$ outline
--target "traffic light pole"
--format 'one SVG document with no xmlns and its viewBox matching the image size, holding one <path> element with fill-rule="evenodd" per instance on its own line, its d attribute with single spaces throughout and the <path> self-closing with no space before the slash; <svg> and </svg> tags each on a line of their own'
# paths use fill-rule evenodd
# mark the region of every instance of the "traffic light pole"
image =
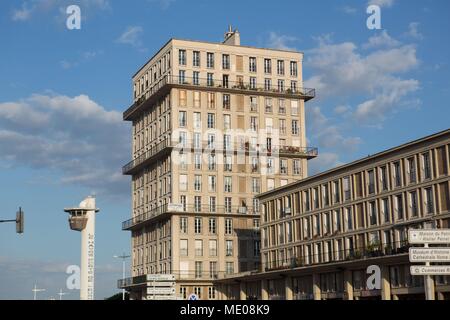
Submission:
<svg viewBox="0 0 450 320">
<path fill-rule="evenodd" d="M 0 220 L 0 223 L 4 223 L 15 222 L 16 224 L 16 233 L 22 234 L 24 230 L 24 212 L 23 212 L 21 207 L 19 207 L 19 211 L 16 214 L 16 219 L 2 220 Z"/>
</svg>

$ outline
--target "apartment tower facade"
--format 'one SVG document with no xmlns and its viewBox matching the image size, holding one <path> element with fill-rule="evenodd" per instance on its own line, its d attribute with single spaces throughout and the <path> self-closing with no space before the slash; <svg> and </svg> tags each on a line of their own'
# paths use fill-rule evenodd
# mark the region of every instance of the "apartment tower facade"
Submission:
<svg viewBox="0 0 450 320">
<path fill-rule="evenodd" d="M 218 299 L 213 281 L 220 277 L 258 268 L 260 256 L 260 206 L 256 195 L 307 177 L 307 160 L 317 156 L 317 149 L 306 147 L 304 102 L 314 97 L 315 90 L 302 88 L 302 53 L 241 46 L 239 32 L 230 28 L 223 43 L 216 43 L 171 39 L 133 76 L 134 103 L 124 114 L 124 120 L 132 122 L 132 161 L 123 167 L 123 173 L 132 177 L 132 219 L 123 222 L 122 229 L 131 231 L 132 247 L 132 278 L 120 280 L 118 285 L 127 289 L 133 299 L 152 299 L 147 293 L 146 274 L 174 274 L 176 279 L 176 292 L 178 297 L 184 299 L 194 292 L 201 299 Z"/>
</svg>

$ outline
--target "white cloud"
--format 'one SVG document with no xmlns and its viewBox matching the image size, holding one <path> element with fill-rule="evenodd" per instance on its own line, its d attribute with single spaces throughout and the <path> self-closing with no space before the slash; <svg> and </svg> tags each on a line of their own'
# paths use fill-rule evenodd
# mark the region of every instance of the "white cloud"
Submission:
<svg viewBox="0 0 450 320">
<path fill-rule="evenodd" d="M 299 41 L 299 39 L 293 36 L 285 35 L 280 35 L 275 32 L 270 32 L 269 34 L 268 45 L 270 48 L 284 50 L 296 51 L 297 50 L 293 45 L 292 47 L 292 43 Z"/>
<path fill-rule="evenodd" d="M 353 7 L 346 5 L 347 6 L 343 6 L 341 9 L 344 13 L 349 14 L 355 14 L 357 11 L 358 10 L 354 7 Z"/>
<path fill-rule="evenodd" d="M 395 47 L 400 45 L 400 42 L 390 36 L 386 30 L 383 30 L 382 32 L 369 38 L 369 40 L 365 45 L 364 43 L 363 48 L 368 49 L 372 48 L 389 47 Z"/>
<path fill-rule="evenodd" d="M 171 4 L 175 2 L 175 0 L 147 0 L 151 3 L 158 3 L 160 5 L 161 9 L 165 10 L 169 8 L 171 5 Z"/>
<path fill-rule="evenodd" d="M 351 42 L 346 42 L 334 44 L 328 40 L 319 39 L 318 47 L 306 52 L 307 58 L 305 64 L 313 69 L 313 76 L 305 81 L 305 86 L 316 88 L 320 100 L 338 96 L 343 99 L 361 97 L 365 98 L 356 109 L 355 119 L 372 124 L 371 122 L 378 121 L 385 118 L 386 113 L 400 107 L 402 99 L 419 89 L 419 81 L 414 79 L 403 78 L 402 75 L 416 68 L 419 64 L 416 54 L 416 49 L 413 45 L 402 44 L 389 37 L 390 48 L 377 48 L 365 54 L 361 53 L 357 45 Z M 386 32 L 384 44 L 388 40 Z M 377 40 L 371 43 L 381 43 Z M 395 43 L 398 46 L 392 47 Z"/>
<path fill-rule="evenodd" d="M 60 66 L 64 69 L 70 69 L 78 66 L 81 64 L 91 61 L 104 53 L 103 52 L 102 50 L 97 50 L 95 51 L 86 51 L 81 53 L 78 57 L 73 60 L 70 61 L 65 59 L 61 61 L 60 62 Z"/>
<path fill-rule="evenodd" d="M 344 114 L 350 110 L 350 107 L 346 105 L 339 105 L 334 108 L 334 113 L 339 114 L 337 115 L 341 115 Z"/>
<path fill-rule="evenodd" d="M 127 179 L 121 175 L 121 166 L 129 160 L 129 132 L 120 112 L 107 110 L 85 95 L 70 97 L 59 95 L 34 95 L 28 98 L 15 102 L 0 103 L 0 164 L 11 167 L 24 166 L 36 169 L 49 169 L 60 174 L 59 183 L 75 184 L 88 188 L 90 192 L 112 195 L 124 195 L 127 191 Z"/>
<path fill-rule="evenodd" d="M 328 152 L 324 152 L 326 153 L 320 153 L 320 154 L 317 158 L 313 159 L 308 162 L 308 174 L 311 176 L 325 171 L 336 167 L 343 164 L 339 159 L 339 155 L 336 153 Z"/>
<path fill-rule="evenodd" d="M 420 23 L 416 22 L 411 22 L 409 25 L 408 31 L 407 34 L 409 36 L 416 39 L 421 40 L 423 39 L 423 35 L 420 33 L 419 29 Z"/>
<path fill-rule="evenodd" d="M 394 0 L 369 0 L 368 5 L 377 5 L 381 7 L 390 7 L 394 4 Z"/>
<path fill-rule="evenodd" d="M 31 16 L 32 11 L 31 9 L 27 7 L 26 3 L 23 3 L 21 8 L 13 10 L 12 16 L 12 20 L 15 21 L 24 21 L 28 20 Z"/>
<path fill-rule="evenodd" d="M 119 37 L 116 41 L 119 43 L 124 44 L 130 45 L 138 49 L 142 49 L 143 43 L 141 38 L 143 33 L 143 28 L 139 26 L 129 26 Z"/>
</svg>

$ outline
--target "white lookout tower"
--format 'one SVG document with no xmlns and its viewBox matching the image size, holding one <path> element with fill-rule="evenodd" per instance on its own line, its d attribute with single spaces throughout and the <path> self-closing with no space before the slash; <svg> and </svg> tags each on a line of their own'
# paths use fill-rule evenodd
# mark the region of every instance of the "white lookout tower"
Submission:
<svg viewBox="0 0 450 320">
<path fill-rule="evenodd" d="M 80 288 L 80 300 L 94 300 L 94 283 L 95 261 L 95 215 L 99 210 L 95 204 L 95 197 L 89 196 L 81 202 L 78 208 L 65 208 L 64 211 L 70 213 L 69 222 L 71 230 L 81 231 L 81 263 L 80 267 L 81 271 Z"/>
</svg>

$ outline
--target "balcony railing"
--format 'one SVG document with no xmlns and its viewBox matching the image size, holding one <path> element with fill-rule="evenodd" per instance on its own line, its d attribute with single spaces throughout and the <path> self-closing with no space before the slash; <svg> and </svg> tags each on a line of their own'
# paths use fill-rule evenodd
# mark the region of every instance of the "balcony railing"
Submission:
<svg viewBox="0 0 450 320">
<path fill-rule="evenodd" d="M 123 174 L 128 174 L 135 168 L 154 156 L 158 153 L 166 148 L 172 147 L 171 146 L 170 139 L 165 139 L 167 140 L 164 140 L 152 147 L 144 153 L 124 166 L 123 166 L 122 170 Z"/>
<path fill-rule="evenodd" d="M 146 91 L 144 96 L 136 101 L 133 105 L 124 112 L 124 119 L 128 119 L 146 100 L 155 94 L 161 89 L 167 85 L 176 86 L 184 86 L 201 87 L 235 91 L 246 91 L 250 94 L 279 94 L 290 95 L 296 98 L 303 99 L 307 101 L 315 97 L 315 89 L 309 88 L 297 88 L 293 89 L 289 88 L 285 88 L 267 87 L 263 84 L 259 84 L 251 85 L 242 81 L 224 81 L 201 78 L 182 77 L 170 75 L 167 75 L 163 77 Z"/>
<path fill-rule="evenodd" d="M 189 151 L 206 152 L 211 151 L 228 153 L 237 152 L 273 156 L 279 155 L 284 156 L 304 157 L 308 159 L 317 157 L 318 153 L 318 149 L 313 147 L 278 146 L 272 146 L 268 147 L 262 144 L 252 145 L 248 142 L 241 144 L 236 142 L 232 142 L 229 144 L 225 144 L 219 139 L 213 142 L 203 141 L 199 142 L 190 139 L 180 140 L 171 139 L 167 138 L 143 153 L 135 159 L 131 161 L 122 168 L 123 174 L 131 174 L 135 168 L 139 166 L 166 148 L 173 148 L 180 151 L 184 150 Z"/>
<path fill-rule="evenodd" d="M 341 250 L 335 250 L 318 254 L 314 254 L 302 255 L 297 257 L 266 262 L 261 265 L 261 270 L 270 271 L 289 269 L 308 266 L 326 264 L 345 261 L 362 260 L 370 258 L 382 257 L 403 254 L 407 254 L 410 246 L 407 241 L 400 241 L 384 245 L 378 244 L 367 245 L 367 246 L 360 248 L 352 248 Z"/>
<path fill-rule="evenodd" d="M 259 207 L 232 206 L 228 206 L 192 205 L 172 204 L 159 207 L 134 217 L 131 219 L 127 220 L 122 223 L 122 230 L 129 230 L 137 225 L 148 221 L 165 213 L 180 213 L 211 214 L 239 215 L 259 215 Z"/>
</svg>

